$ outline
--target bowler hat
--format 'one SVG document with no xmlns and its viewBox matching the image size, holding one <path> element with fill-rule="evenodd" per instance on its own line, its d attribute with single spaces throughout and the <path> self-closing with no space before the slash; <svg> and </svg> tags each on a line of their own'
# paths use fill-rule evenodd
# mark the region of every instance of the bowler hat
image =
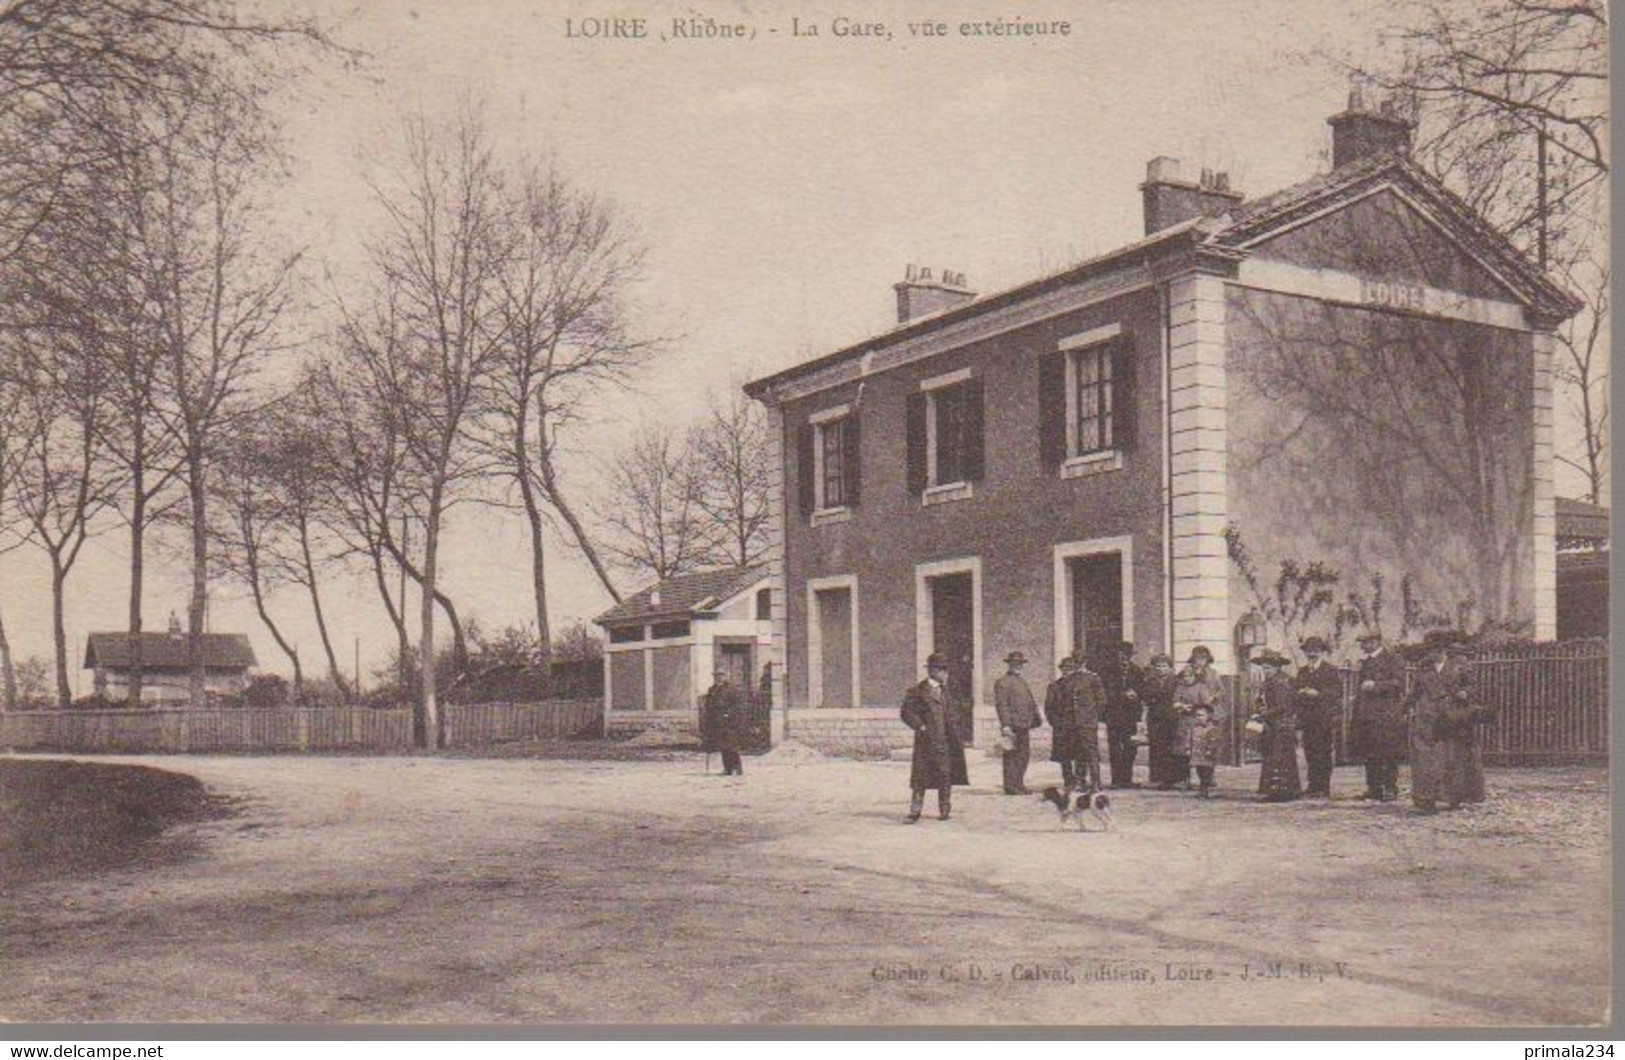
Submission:
<svg viewBox="0 0 1625 1060">
<path fill-rule="evenodd" d="M 1328 643 L 1321 637 L 1317 636 L 1309 636 L 1301 641 L 1300 646 L 1301 650 L 1305 652 L 1318 652 L 1322 654 L 1327 654 L 1330 650 Z"/>
<path fill-rule="evenodd" d="M 944 670 L 948 668 L 948 662 L 946 657 L 940 653 L 933 652 L 926 658 L 925 665 L 928 670 L 933 669 L 942 669 Z"/>
<path fill-rule="evenodd" d="M 1134 651 L 1134 646 L 1133 642 L 1126 640 L 1122 640 L 1119 646 L 1120 651 L 1125 654 L 1132 655 Z"/>
<path fill-rule="evenodd" d="M 1249 654 L 1249 661 L 1258 665 L 1279 667 L 1289 665 L 1290 659 L 1268 647 L 1255 650 Z"/>
<path fill-rule="evenodd" d="M 1019 650 L 1015 650 L 1008 653 L 1004 660 L 1008 664 L 1024 664 L 1029 661 L 1023 652 Z"/>
<path fill-rule="evenodd" d="M 1058 663 L 1059 668 L 1067 671 L 1076 670 L 1079 666 L 1079 660 L 1073 655 L 1069 654 L 1061 658 Z"/>
<path fill-rule="evenodd" d="M 1165 663 L 1172 667 L 1172 659 L 1165 653 L 1156 653 L 1150 659 L 1148 664 L 1154 667 L 1160 663 Z"/>
</svg>

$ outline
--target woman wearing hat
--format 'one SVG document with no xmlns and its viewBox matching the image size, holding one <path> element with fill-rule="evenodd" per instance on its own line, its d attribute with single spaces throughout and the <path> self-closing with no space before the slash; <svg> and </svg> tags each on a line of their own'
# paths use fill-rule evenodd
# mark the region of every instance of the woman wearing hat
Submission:
<svg viewBox="0 0 1625 1060">
<path fill-rule="evenodd" d="M 1199 645 L 1192 649 L 1186 668 L 1181 672 L 1174 690 L 1174 703 L 1178 717 L 1173 747 L 1171 777 L 1175 783 L 1190 787 L 1191 759 L 1197 709 L 1204 708 L 1209 712 L 1210 719 L 1216 721 L 1222 717 L 1223 688 L 1218 675 L 1213 668 L 1213 654 L 1205 645 Z"/>
<path fill-rule="evenodd" d="M 926 661 L 927 677 L 909 690 L 900 710 L 901 719 L 914 733 L 910 783 L 912 799 L 907 822 L 917 822 L 921 816 L 926 791 L 935 788 L 938 792 L 939 818 L 946 821 L 951 815 L 951 786 L 968 784 L 968 774 L 962 742 L 950 719 L 947 692 L 948 665 L 944 656 L 933 652 Z"/>
<path fill-rule="evenodd" d="M 1256 700 L 1257 718 L 1265 727 L 1261 739 L 1263 758 L 1258 792 L 1269 802 L 1295 801 L 1302 793 L 1297 757 L 1297 725 L 1294 707 L 1296 692 L 1282 672 L 1290 660 L 1277 652 L 1266 648 L 1252 654 L 1251 661 L 1265 672 Z"/>
<path fill-rule="evenodd" d="M 1334 762 L 1335 736 L 1342 714 L 1342 676 L 1340 671 L 1326 659 L 1330 647 L 1322 637 L 1310 636 L 1301 642 L 1300 648 L 1307 661 L 1298 669 L 1293 682 L 1296 695 L 1296 707 L 1307 767 L 1306 795 L 1330 798 Z"/>
</svg>

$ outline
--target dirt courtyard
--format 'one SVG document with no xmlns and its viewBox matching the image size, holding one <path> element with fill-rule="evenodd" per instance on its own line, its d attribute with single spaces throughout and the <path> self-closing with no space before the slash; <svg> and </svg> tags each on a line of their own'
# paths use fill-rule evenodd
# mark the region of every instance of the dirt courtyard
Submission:
<svg viewBox="0 0 1625 1060">
<path fill-rule="evenodd" d="M 1220 771 L 1224 798 L 1204 803 L 1182 793 L 1121 792 L 1114 833 L 1067 832 L 1036 799 L 997 795 L 998 761 L 976 758 L 952 820 L 904 826 L 907 763 L 806 760 L 785 752 L 747 762 L 744 781 L 703 774 L 700 755 L 657 761 L 314 757 L 116 758 L 192 775 L 239 805 L 236 815 L 171 830 L 188 855 L 66 880 L 23 883 L 0 898 L 0 1017 L 11 1021 L 1000 1023 L 1055 1024 L 1259 1023 L 1447 1025 L 1588 1024 L 1604 1019 L 1610 985 L 1607 773 L 1600 769 L 1492 770 L 1488 805 L 1434 818 L 1352 800 L 1358 770 L 1338 770 L 1338 800 L 1271 807 L 1251 801 L 1257 768 Z M 1049 782 L 1054 766 L 1041 763 L 1029 781 Z"/>
</svg>

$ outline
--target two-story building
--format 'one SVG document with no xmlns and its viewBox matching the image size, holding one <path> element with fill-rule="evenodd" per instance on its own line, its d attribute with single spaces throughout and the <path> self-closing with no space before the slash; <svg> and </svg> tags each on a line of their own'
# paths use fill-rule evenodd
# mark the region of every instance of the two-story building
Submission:
<svg viewBox="0 0 1625 1060">
<path fill-rule="evenodd" d="M 1152 160 L 1143 186 L 1144 239 L 998 294 L 976 296 L 960 274 L 913 270 L 896 287 L 896 328 L 747 385 L 768 408 L 781 445 L 773 562 L 776 732 L 812 741 L 857 725 L 902 738 L 895 707 L 930 651 L 946 653 L 984 740 L 991 722 L 991 688 L 1008 650 L 1024 650 L 1040 687 L 1060 655 L 1121 639 L 1183 659 L 1198 643 L 1211 648 L 1222 672 L 1234 669 L 1237 625 L 1263 625 L 1274 640 L 1316 632 L 1349 642 L 1358 628 L 1411 629 L 1430 623 L 1510 626 L 1545 639 L 1555 634 L 1555 553 L 1551 467 L 1553 329 L 1577 309 L 1573 300 L 1408 156 L 1413 124 L 1390 108 L 1367 108 L 1356 96 L 1332 124 L 1333 170 L 1251 201 L 1217 173 L 1186 180 L 1173 158 Z"/>
</svg>

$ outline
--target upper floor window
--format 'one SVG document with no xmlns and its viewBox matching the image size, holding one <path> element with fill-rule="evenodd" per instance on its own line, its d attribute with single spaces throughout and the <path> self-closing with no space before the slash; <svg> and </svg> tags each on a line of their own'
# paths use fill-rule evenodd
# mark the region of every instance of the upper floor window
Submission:
<svg viewBox="0 0 1625 1060">
<path fill-rule="evenodd" d="M 770 588 L 764 588 L 757 591 L 755 598 L 755 616 L 758 621 L 770 620 L 772 616 L 772 593 Z"/>
<path fill-rule="evenodd" d="M 804 516 L 847 509 L 857 504 L 859 493 L 859 438 L 857 413 L 848 406 L 843 405 L 813 413 L 802 432 L 799 443 L 798 476 L 801 509 Z"/>
<path fill-rule="evenodd" d="M 967 487 L 983 476 L 983 384 L 967 369 L 923 381 L 920 392 L 911 396 L 908 411 L 908 484 L 911 492 L 928 494 L 953 487 Z"/>
<path fill-rule="evenodd" d="M 1040 357 L 1040 422 L 1041 454 L 1046 465 L 1061 467 L 1063 471 L 1085 473 L 1122 466 L 1121 453 L 1132 447 L 1135 438 L 1134 409 L 1134 347 L 1130 337 L 1115 323 L 1061 340 L 1058 352 Z"/>
</svg>

